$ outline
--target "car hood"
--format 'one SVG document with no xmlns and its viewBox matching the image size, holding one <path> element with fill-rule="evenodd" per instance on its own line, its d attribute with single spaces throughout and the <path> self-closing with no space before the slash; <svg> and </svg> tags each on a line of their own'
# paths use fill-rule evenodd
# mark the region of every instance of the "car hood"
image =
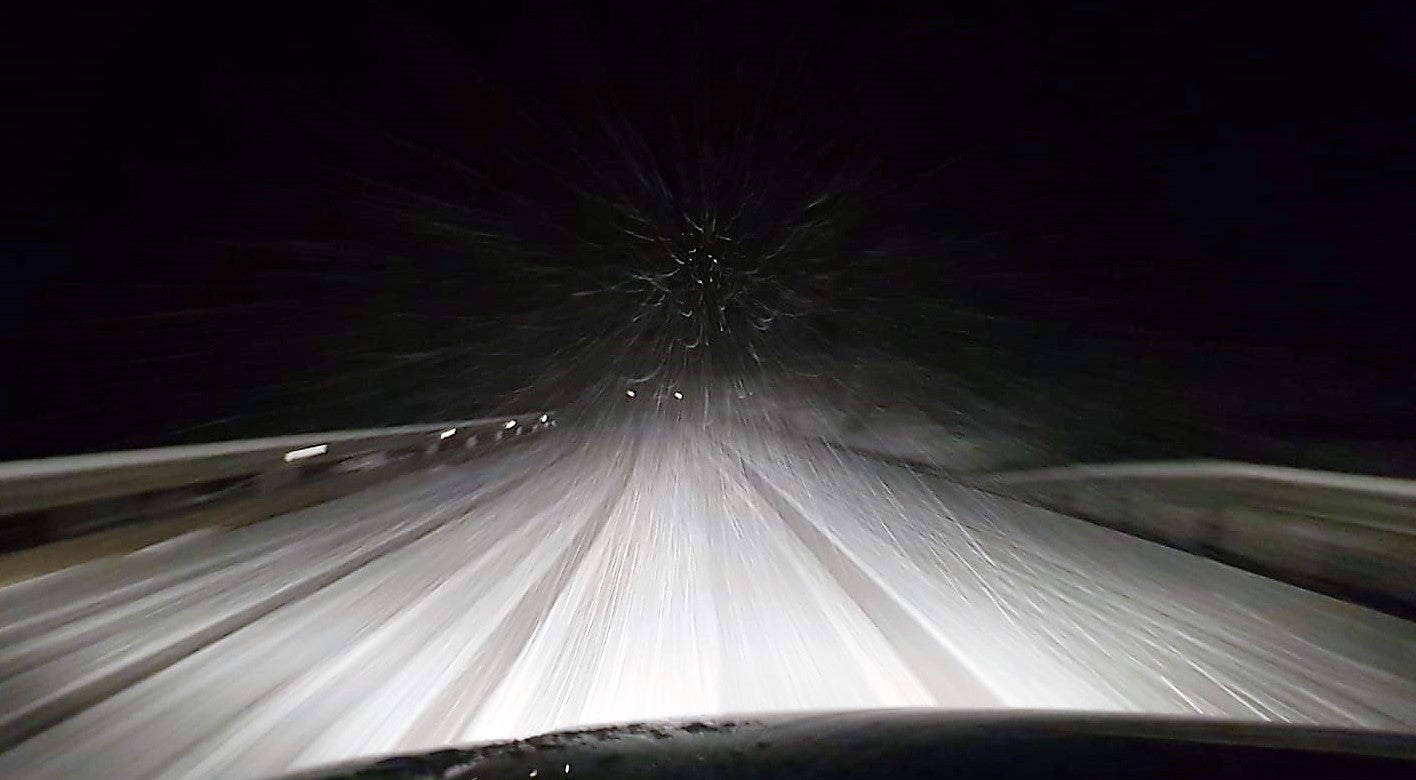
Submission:
<svg viewBox="0 0 1416 780">
<path fill-rule="evenodd" d="M 917 709 L 830 712 L 635 724 L 550 733 L 538 737 L 355 762 L 286 776 L 288 780 L 332 780 L 355 777 L 374 780 L 608 778 L 906 778 L 1159 777 L 1252 778 L 1275 777 L 1416 777 L 1416 735 L 1254 723 L 1116 715 L 1003 712 L 973 713 Z"/>
</svg>

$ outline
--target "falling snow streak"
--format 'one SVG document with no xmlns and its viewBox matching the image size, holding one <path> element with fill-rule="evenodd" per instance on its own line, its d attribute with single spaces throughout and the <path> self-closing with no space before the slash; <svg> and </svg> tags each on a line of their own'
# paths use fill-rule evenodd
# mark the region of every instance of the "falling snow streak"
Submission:
<svg viewBox="0 0 1416 780">
<path fill-rule="evenodd" d="M 699 81 L 683 96 L 627 104 L 611 84 L 591 84 L 588 114 L 562 115 L 527 95 L 507 95 L 477 79 L 442 86 L 476 109 L 460 141 L 450 125 L 428 133 L 309 96 L 298 113 L 283 113 L 275 143 L 312 146 L 297 171 L 290 161 L 241 160 L 211 207 L 221 212 L 187 224 L 139 208 L 127 237 L 156 259 L 62 299 L 48 349 L 89 355 L 84 368 L 47 365 L 44 383 L 69 399 L 26 417 L 35 426 L 88 427 L 108 448 L 465 416 L 524 405 L 561 406 L 599 397 L 627 377 L 668 373 L 677 377 L 749 370 L 822 345 L 818 328 L 850 320 L 876 281 L 902 256 L 885 248 L 898 241 L 871 171 L 874 155 L 853 136 L 807 118 L 782 82 L 713 78 Z M 143 393 L 166 400 L 129 415 L 124 400 Z"/>
</svg>

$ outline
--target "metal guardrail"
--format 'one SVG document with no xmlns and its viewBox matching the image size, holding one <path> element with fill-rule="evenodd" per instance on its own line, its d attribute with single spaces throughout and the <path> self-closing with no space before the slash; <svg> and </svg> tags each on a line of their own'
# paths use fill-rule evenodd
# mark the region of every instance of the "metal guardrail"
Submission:
<svg viewBox="0 0 1416 780">
<path fill-rule="evenodd" d="M 1384 477 L 1317 471 L 1296 468 L 1214 460 L 1147 462 L 1112 464 L 1085 464 L 992 474 L 990 478 L 995 482 L 1016 484 L 1087 480 L 1148 479 L 1172 481 L 1181 480 L 1257 481 L 1269 483 L 1416 500 L 1416 481 Z"/>
<path fill-rule="evenodd" d="M 402 451 L 431 453 L 456 448 L 466 449 L 536 432 L 555 424 L 549 412 L 535 412 L 504 417 L 363 430 L 334 431 L 269 438 L 139 450 L 109 452 L 0 463 L 0 524 L 8 517 L 93 503 L 179 490 L 193 486 L 253 477 L 279 484 L 300 472 L 331 467 L 363 458 Z"/>
<path fill-rule="evenodd" d="M 1407 616 L 1416 616 L 1416 481 L 1222 461 L 1193 461 L 1070 466 L 984 475 L 971 480 L 977 487 L 1219 560 L 1303 587 Z"/>
</svg>

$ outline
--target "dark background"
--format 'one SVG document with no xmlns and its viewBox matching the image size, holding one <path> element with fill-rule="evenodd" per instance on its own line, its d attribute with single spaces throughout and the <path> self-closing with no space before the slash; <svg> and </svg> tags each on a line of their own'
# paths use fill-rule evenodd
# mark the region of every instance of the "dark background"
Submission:
<svg viewBox="0 0 1416 780">
<path fill-rule="evenodd" d="M 1414 438 L 1410 204 L 1410 11 L 1397 2 L 1260 5 L 1225 3 L 814 3 L 800 7 L 701 2 L 670 10 L 632 4 L 345 3 L 37 8 L 12 30 L 8 124 L 20 131 L 9 178 L 0 459 L 450 418 L 556 400 L 554 368 L 616 340 L 620 305 L 594 296 L 635 264 L 631 244 L 616 243 L 611 202 L 635 160 L 700 161 L 716 149 L 783 193 L 755 213 L 760 236 L 799 217 L 790 202 L 808 192 L 833 193 L 830 225 L 780 265 L 801 327 L 790 336 L 831 361 L 857 365 L 887 354 L 957 380 L 1067 439 L 1107 437 L 1098 455 L 1246 455 L 1230 438 L 1401 445 Z M 1384 470 L 1406 473 L 1409 463 L 1383 456 Z"/>
</svg>

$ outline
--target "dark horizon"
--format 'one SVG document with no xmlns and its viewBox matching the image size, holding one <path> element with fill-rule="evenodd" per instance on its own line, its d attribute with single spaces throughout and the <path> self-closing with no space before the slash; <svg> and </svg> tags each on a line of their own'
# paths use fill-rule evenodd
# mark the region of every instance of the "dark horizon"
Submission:
<svg viewBox="0 0 1416 780">
<path fill-rule="evenodd" d="M 118 12 L 62 10 L 36 20 L 19 57 L 21 160 L 4 328 L 12 341 L 0 459 L 463 417 L 533 403 L 583 403 L 637 365 L 696 366 L 825 366 L 877 377 L 895 360 L 951 382 L 1085 452 L 1217 455 L 1241 451 L 1225 437 L 1411 443 L 1416 416 L 1406 397 L 1415 350 L 1404 268 L 1412 248 L 1400 162 L 1410 153 L 1402 107 L 1411 81 L 1396 3 L 1267 12 L 1202 2 L 1147 9 L 1119 3 L 1045 12 L 1019 4 L 931 7 L 860 3 L 763 10 L 706 2 L 678 12 L 561 4 L 493 11 L 432 2 L 192 11 L 157 3 Z M 733 214 L 745 238 L 709 244 L 737 254 L 707 294 L 669 284 L 653 317 L 625 317 L 665 257 L 703 248 L 693 239 L 638 241 L 635 219 L 667 235 L 693 214 Z M 872 390 L 943 415 L 887 379 Z M 1134 444 L 1074 446 L 1103 432 Z"/>
</svg>

